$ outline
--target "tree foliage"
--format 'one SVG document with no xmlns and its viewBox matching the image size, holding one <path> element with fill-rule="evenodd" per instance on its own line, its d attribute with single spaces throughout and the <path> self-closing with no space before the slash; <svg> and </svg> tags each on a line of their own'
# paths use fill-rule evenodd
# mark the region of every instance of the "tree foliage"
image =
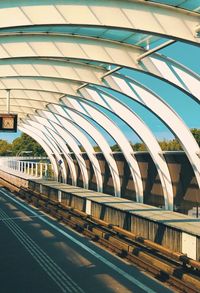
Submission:
<svg viewBox="0 0 200 293">
<path fill-rule="evenodd" d="M 0 156 L 10 155 L 11 151 L 11 145 L 5 140 L 0 139 Z"/>
<path fill-rule="evenodd" d="M 29 151 L 31 152 L 30 155 L 35 156 L 46 156 L 46 154 L 42 147 L 33 139 L 29 136 L 24 133 L 22 133 L 20 137 L 16 138 L 12 143 L 9 143 L 5 140 L 0 140 L 0 155 L 2 156 L 7 155 L 5 156 L 11 155 L 15 156 L 16 155 L 22 154 L 24 152 Z"/>
<path fill-rule="evenodd" d="M 46 156 L 46 154 L 42 147 L 33 139 L 31 137 L 24 133 L 22 133 L 20 137 L 16 138 L 12 143 L 9 143 L 5 140 L 0 139 L 0 156 L 17 155 L 25 151 L 31 151 L 31 155 L 34 156 Z M 182 150 L 182 146 L 181 145 L 177 139 L 172 139 L 174 140 L 165 140 L 159 141 L 160 146 L 163 151 L 177 151 Z M 133 144 L 130 142 L 132 147 L 134 151 L 147 151 L 147 149 L 144 143 L 137 143 Z M 200 129 L 194 128 L 190 130 L 200 147 Z M 120 147 L 116 144 L 112 146 L 111 147 L 112 151 L 116 152 L 121 151 Z M 94 151 L 97 152 L 101 152 L 101 150 L 98 146 L 94 146 Z M 81 151 L 85 151 L 83 147 L 81 145 Z"/>
<path fill-rule="evenodd" d="M 24 133 L 22 133 L 21 136 L 15 139 L 12 144 L 12 154 L 15 155 L 19 154 L 26 151 L 31 151 L 31 155 L 34 156 L 46 156 L 45 152 L 41 146 L 32 138 L 26 134 Z"/>
<path fill-rule="evenodd" d="M 182 150 L 182 147 L 179 141 L 176 138 L 171 140 L 166 140 L 158 141 L 158 142 L 160 146 L 163 151 L 178 151 Z M 143 143 L 137 143 L 133 144 L 130 142 L 131 145 L 134 151 L 147 151 L 147 148 L 145 144 Z M 192 130 L 191 128 L 191 132 L 196 140 L 199 146 L 200 146 L 200 129 L 193 128 Z M 111 146 L 112 151 L 121 151 L 119 146 L 117 145 L 119 144 L 114 144 L 116 145 Z M 97 148 L 99 150 L 98 146 L 95 146 L 94 148 L 96 152 Z"/>
<path fill-rule="evenodd" d="M 194 128 L 192 129 L 191 130 L 191 131 L 199 146 L 200 146 L 200 129 Z"/>
</svg>

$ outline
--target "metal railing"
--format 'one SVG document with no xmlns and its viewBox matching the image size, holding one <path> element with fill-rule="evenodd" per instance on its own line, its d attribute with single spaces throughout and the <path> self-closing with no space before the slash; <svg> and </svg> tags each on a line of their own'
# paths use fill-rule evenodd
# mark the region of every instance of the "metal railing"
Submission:
<svg viewBox="0 0 200 293">
<path fill-rule="evenodd" d="M 48 162 L 48 158 L 44 157 L 0 157 L 0 169 L 5 170 L 5 169 L 9 169 L 14 171 L 18 173 L 22 173 L 31 177 L 42 178 L 49 180 L 47 179 L 54 179 L 55 177 L 54 171 L 52 167 L 52 164 Z"/>
</svg>

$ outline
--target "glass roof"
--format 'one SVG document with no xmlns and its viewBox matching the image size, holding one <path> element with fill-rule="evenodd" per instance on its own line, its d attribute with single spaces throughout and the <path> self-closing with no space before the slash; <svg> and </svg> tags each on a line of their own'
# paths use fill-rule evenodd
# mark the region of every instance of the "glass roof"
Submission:
<svg viewBox="0 0 200 293">
<path fill-rule="evenodd" d="M 0 35 L 6 33 L 6 34 L 10 32 L 17 33 L 42 33 L 63 34 L 67 34 L 74 35 L 85 36 L 104 39 L 116 41 L 120 42 L 139 46 L 145 48 L 152 48 L 157 45 L 161 43 L 166 41 L 166 38 L 162 38 L 159 36 L 155 36 L 136 32 L 126 29 L 108 29 L 100 27 L 96 27 L 90 26 L 91 27 L 84 26 L 78 27 L 80 26 L 60 25 L 56 25 L 52 26 L 30 26 L 14 28 L 0 29 Z"/>
<path fill-rule="evenodd" d="M 146 1 L 160 3 L 173 6 L 176 7 L 182 8 L 188 10 L 194 11 L 200 13 L 200 0 L 148 0 Z"/>
</svg>

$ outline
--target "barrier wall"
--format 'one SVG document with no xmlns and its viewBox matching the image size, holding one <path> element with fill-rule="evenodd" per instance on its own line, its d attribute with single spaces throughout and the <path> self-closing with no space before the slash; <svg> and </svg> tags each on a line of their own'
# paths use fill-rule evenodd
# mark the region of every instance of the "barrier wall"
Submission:
<svg viewBox="0 0 200 293">
<path fill-rule="evenodd" d="M 28 188 L 33 191 L 39 192 L 48 199 L 52 200 L 77 209 L 104 221 L 118 226 L 132 232 L 137 235 L 153 241 L 164 246 L 174 251 L 185 253 L 191 258 L 198 260 L 200 260 L 200 220 L 176 213 L 162 210 L 155 207 L 143 204 L 138 204 L 131 201 L 120 198 L 116 198 L 112 196 L 101 193 L 92 192 L 88 190 L 82 189 L 57 182 L 41 180 L 29 180 L 0 171 L 0 178 L 3 184 L 7 185 L 9 188 L 9 181 L 15 185 L 16 190 L 20 191 L 22 187 Z"/>
<path fill-rule="evenodd" d="M 200 191 L 191 166 L 184 152 L 165 152 L 164 156 L 167 162 L 172 180 L 173 186 L 175 207 L 177 211 L 187 214 L 189 210 L 196 206 L 196 202 L 200 200 Z M 148 152 L 137 152 L 135 155 L 141 171 L 144 190 L 144 203 L 157 206 L 164 206 L 164 200 L 163 193 L 159 177 L 155 165 Z M 122 197 L 131 200 L 136 200 L 135 189 L 128 165 L 122 153 L 114 153 L 114 157 L 117 163 L 119 171 L 121 182 Z M 99 161 L 102 173 L 104 185 L 104 193 L 114 195 L 112 178 L 107 164 L 102 153 L 97 153 L 97 158 Z M 90 162 L 86 154 L 82 154 L 86 162 L 90 180 L 89 188 L 96 191 L 96 179 Z M 82 187 L 83 185 L 81 173 L 76 160 L 74 156 L 74 160 L 78 174 L 78 186 Z M 66 183 L 71 184 L 70 170 L 68 170 L 69 177 Z"/>
<path fill-rule="evenodd" d="M 66 192 L 66 184 L 60 184 L 60 186 L 48 183 L 47 187 L 45 182 L 37 180 L 33 181 L 29 181 L 29 188 L 34 191 L 43 190 L 42 194 L 46 195 L 49 199 L 58 201 L 59 192 L 61 197 L 61 203 L 84 212 L 94 217 L 132 232 L 137 235 L 153 241 L 164 246 L 174 251 L 181 252 L 196 260 L 200 260 L 200 219 L 198 220 L 178 213 L 161 210 L 155 207 L 143 204 L 134 203 L 128 200 L 113 197 L 108 195 L 72 187 L 68 187 Z"/>
</svg>

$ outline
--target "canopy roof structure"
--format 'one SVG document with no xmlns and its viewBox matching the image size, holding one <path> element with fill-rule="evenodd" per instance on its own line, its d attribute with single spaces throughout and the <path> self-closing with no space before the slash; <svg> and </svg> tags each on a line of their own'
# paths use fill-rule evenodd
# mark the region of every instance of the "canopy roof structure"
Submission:
<svg viewBox="0 0 200 293">
<path fill-rule="evenodd" d="M 109 166 L 113 181 L 116 196 L 120 196 L 121 189 L 119 172 L 105 133 L 111 136 L 119 146 L 129 166 L 135 186 L 137 201 L 143 202 L 143 186 L 140 170 L 128 138 L 123 131 L 112 119 L 113 115 L 122 121 L 136 133 L 145 144 L 157 168 L 163 190 L 166 209 L 173 209 L 173 192 L 171 179 L 168 167 L 157 140 L 147 124 L 127 105 L 126 100 L 135 101 L 159 118 L 170 130 L 180 142 L 191 164 L 200 188 L 200 166 L 199 147 L 188 127 L 172 107 L 157 94 L 150 90 L 145 84 L 141 84 L 128 73 L 124 74 L 124 69 L 136 70 L 168 83 L 185 94 L 199 106 L 200 96 L 200 80 L 199 75 L 183 65 L 167 56 L 159 54 L 160 49 L 179 41 L 200 47 L 200 0 L 176 1 L 110 0 L 44 0 L 20 0 L 18 1 L 0 1 L 0 112 L 6 112 L 6 99 L 9 94 L 11 113 L 18 113 L 20 119 L 19 128 L 37 140 L 44 147 L 58 175 L 58 161 L 64 158 L 68 164 L 73 183 L 76 186 L 77 175 L 71 154 L 72 149 L 79 164 L 85 188 L 88 188 L 89 181 L 87 168 L 81 153 L 80 145 L 84 148 L 91 162 L 96 178 L 98 191 L 103 191 L 103 182 L 99 163 L 95 155 L 91 139 L 99 146 Z M 63 176 L 66 181 L 67 171 L 63 164 Z M 127 98 L 122 100 L 121 93 Z"/>
</svg>

